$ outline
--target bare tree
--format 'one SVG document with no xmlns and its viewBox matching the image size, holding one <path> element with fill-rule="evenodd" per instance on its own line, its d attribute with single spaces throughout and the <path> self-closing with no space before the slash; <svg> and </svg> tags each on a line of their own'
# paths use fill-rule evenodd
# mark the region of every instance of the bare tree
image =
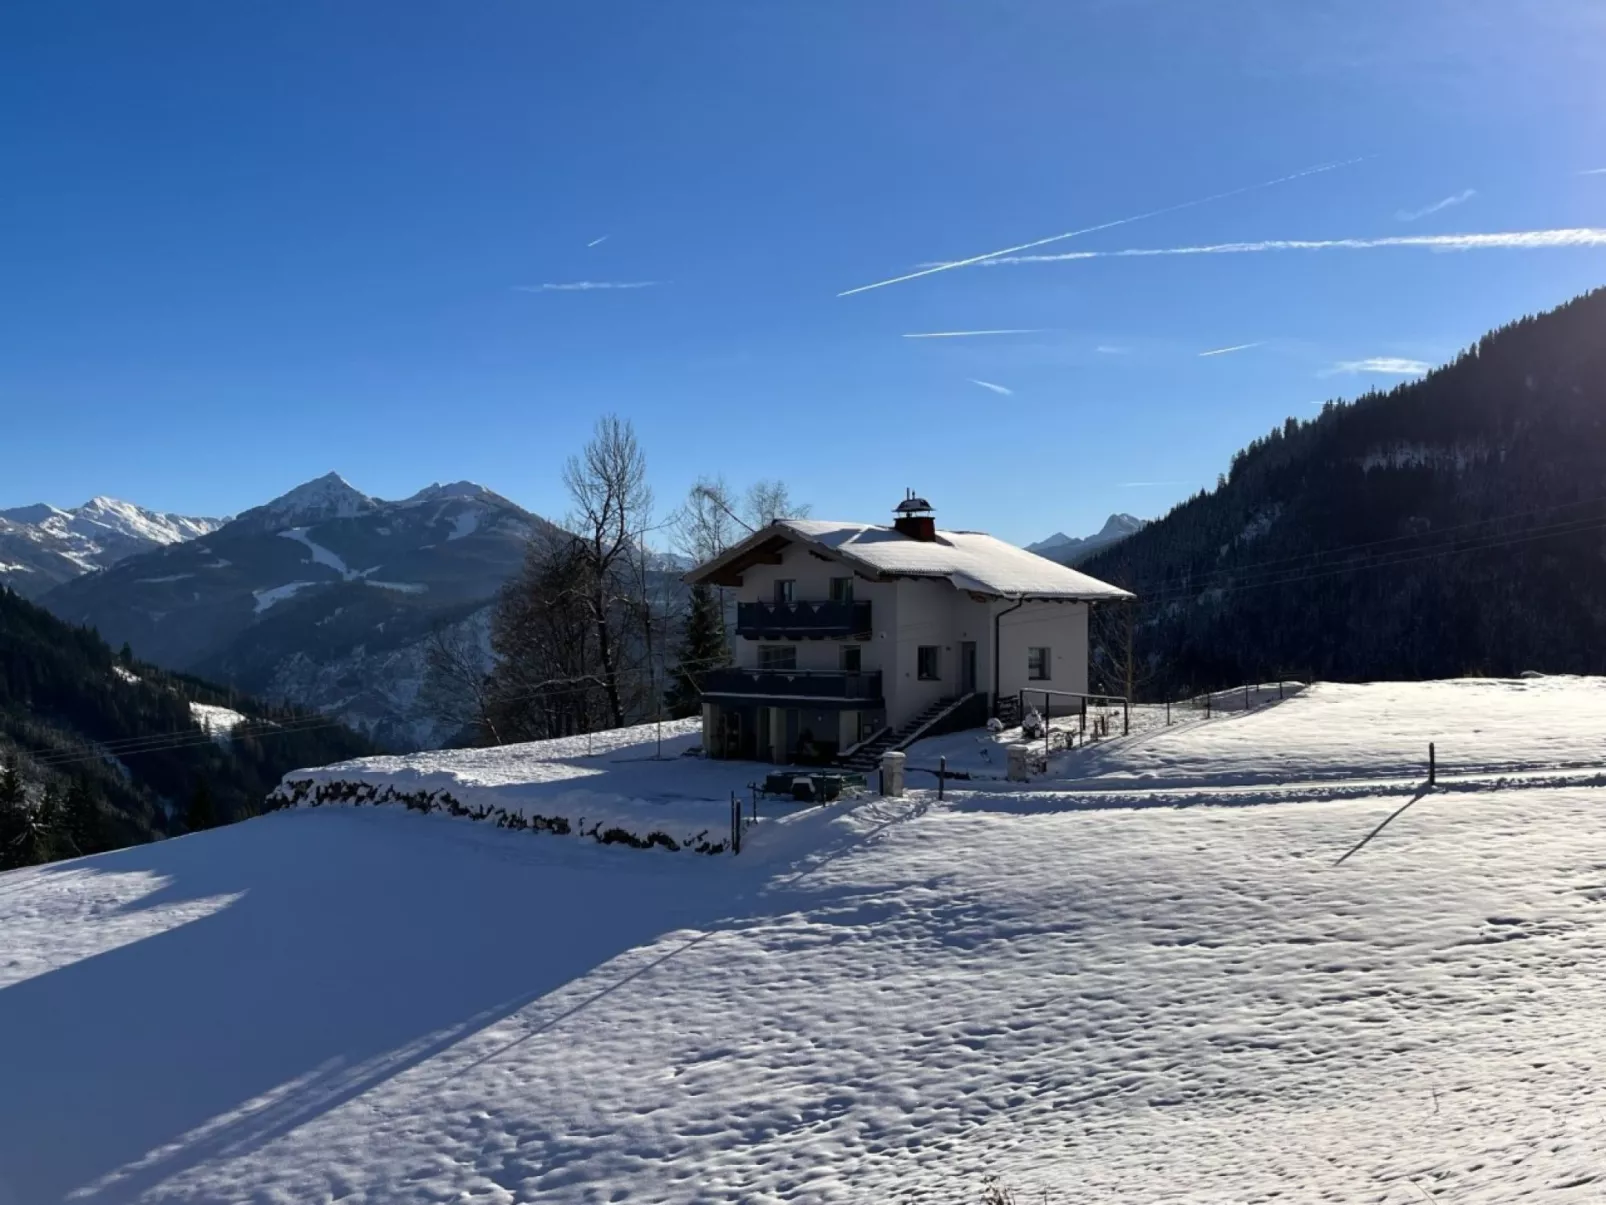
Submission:
<svg viewBox="0 0 1606 1205">
<path fill-rule="evenodd" d="M 579 455 L 570 457 L 562 476 L 574 507 L 565 524 L 580 546 L 589 578 L 588 602 L 595 635 L 597 659 L 611 721 L 621 727 L 627 718 L 621 682 L 626 646 L 623 625 L 639 619 L 640 603 L 635 591 L 643 575 L 636 562 L 646 554 L 642 542 L 650 523 L 653 500 L 646 478 L 646 464 L 630 422 L 609 414 L 598 420 L 592 438 Z"/>
<path fill-rule="evenodd" d="M 744 497 L 743 515 L 750 527 L 757 530 L 783 518 L 806 518 L 812 510 L 809 504 L 794 501 L 785 482 L 777 479 L 756 481 L 749 486 Z"/>
<path fill-rule="evenodd" d="M 698 479 L 691 488 L 685 501 L 671 522 L 672 537 L 678 550 L 698 563 L 713 559 L 739 540 L 750 528 L 739 518 L 730 488 L 722 477 Z"/>
<path fill-rule="evenodd" d="M 739 498 L 722 477 L 704 477 L 693 486 L 675 524 L 676 533 L 683 550 L 700 561 L 711 559 L 741 538 L 782 518 L 804 518 L 811 512 L 810 504 L 793 501 L 787 484 L 779 480 L 754 481 Z"/>
<path fill-rule="evenodd" d="M 457 732 L 472 730 L 480 741 L 502 744 L 495 720 L 494 707 L 495 688 L 488 669 L 486 648 L 481 638 L 476 616 L 467 621 L 453 625 L 436 624 L 425 644 L 425 674 L 417 697 L 417 707 L 424 714 L 441 721 Z"/>
</svg>

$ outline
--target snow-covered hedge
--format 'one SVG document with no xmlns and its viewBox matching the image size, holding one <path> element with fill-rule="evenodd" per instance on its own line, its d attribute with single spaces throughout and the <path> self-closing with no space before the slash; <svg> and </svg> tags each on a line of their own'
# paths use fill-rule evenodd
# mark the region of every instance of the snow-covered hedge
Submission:
<svg viewBox="0 0 1606 1205">
<path fill-rule="evenodd" d="M 583 818 L 572 821 L 565 816 L 546 816 L 489 804 L 466 806 L 447 790 L 401 790 L 390 784 L 359 781 L 307 779 L 286 779 L 265 799 L 265 811 L 301 806 L 318 807 L 326 804 L 375 805 L 397 804 L 422 813 L 441 812 L 454 817 L 492 821 L 495 827 L 591 838 L 599 844 L 621 844 L 640 849 L 661 848 L 674 852 L 685 850 L 705 854 L 721 854 L 729 851 L 730 839 L 710 840 L 708 829 L 678 840 L 658 828 L 640 834 L 615 823 L 600 820 L 587 827 Z"/>
</svg>

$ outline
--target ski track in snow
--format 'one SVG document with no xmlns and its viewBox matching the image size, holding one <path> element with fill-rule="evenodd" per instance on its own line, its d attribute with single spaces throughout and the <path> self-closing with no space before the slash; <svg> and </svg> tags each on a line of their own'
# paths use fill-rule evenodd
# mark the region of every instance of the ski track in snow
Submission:
<svg viewBox="0 0 1606 1205">
<path fill-rule="evenodd" d="M 1582 1202 L 1602 1199 L 1601 953 L 1606 944 L 1606 790 L 1548 783 L 1426 793 L 1340 867 L 1333 863 L 1401 805 L 1397 796 L 1277 802 L 1276 768 L 1334 783 L 1346 771 L 1387 778 L 1429 729 L 1472 763 L 1544 766 L 1599 758 L 1606 700 L 1596 679 L 1319 688 L 1251 714 L 1196 720 L 1054 759 L 1057 782 L 951 784 L 947 803 L 924 791 L 761 821 L 740 859 L 610 849 L 388 808 L 308 809 L 0 879 L 0 1031 L 26 1034 L 0 1077 L 0 1201 L 289 1202 L 974 1202 L 992 1172 L 1030 1201 L 1327 1201 Z M 418 782 L 444 775 L 488 789 L 552 789 L 584 754 L 573 744 L 351 762 L 339 773 Z M 1065 808 L 1097 769 L 1119 780 L 1208 778 L 1260 801 L 1241 806 Z M 737 765 L 633 760 L 650 728 L 585 758 L 595 777 L 657 775 L 666 790 Z"/>
</svg>

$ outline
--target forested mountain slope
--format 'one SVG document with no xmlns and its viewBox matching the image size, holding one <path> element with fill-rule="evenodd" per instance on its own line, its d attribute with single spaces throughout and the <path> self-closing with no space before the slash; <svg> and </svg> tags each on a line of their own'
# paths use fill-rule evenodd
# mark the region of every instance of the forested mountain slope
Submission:
<svg viewBox="0 0 1606 1205">
<path fill-rule="evenodd" d="M 1423 380 L 1327 406 L 1313 421 L 1290 420 L 1238 453 L 1215 490 L 1201 493 L 1081 567 L 1140 594 L 1136 639 L 1139 691 L 1155 695 L 1288 676 L 1349 680 L 1562 671 L 1606 673 L 1606 290 L 1597 290 L 1549 312 L 1504 326 Z"/>
<path fill-rule="evenodd" d="M 32 806 L 48 786 L 63 799 L 74 786 L 93 797 L 103 826 L 95 843 L 104 848 L 135 843 L 186 830 L 191 807 L 200 795 L 214 823 L 250 816 L 287 770 L 365 754 L 374 749 L 365 738 L 320 716 L 264 705 L 188 676 L 168 673 L 114 653 L 94 630 L 71 626 L 4 587 L 0 587 L 0 754 L 20 757 L 22 783 Z"/>
<path fill-rule="evenodd" d="M 457 626 L 476 634 L 500 588 L 521 564 L 529 535 L 544 522 L 488 489 L 467 482 L 431 486 L 400 502 L 372 498 L 330 473 L 238 517 L 204 537 L 129 557 L 104 572 L 86 575 L 42 595 L 41 602 L 65 620 L 92 625 L 116 645 L 128 642 L 140 658 L 336 716 L 388 745 L 411 748 L 449 737 L 414 710 L 414 700 L 423 672 L 425 642 L 435 628 Z"/>
</svg>

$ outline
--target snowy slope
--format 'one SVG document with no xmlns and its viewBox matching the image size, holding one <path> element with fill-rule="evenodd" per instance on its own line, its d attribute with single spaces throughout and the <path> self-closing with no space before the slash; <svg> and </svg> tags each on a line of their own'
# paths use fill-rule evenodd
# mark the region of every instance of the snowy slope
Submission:
<svg viewBox="0 0 1606 1205">
<path fill-rule="evenodd" d="M 0 582 L 31 598 L 62 582 L 107 566 L 143 551 L 194 539 L 218 528 L 227 520 L 159 513 L 112 498 L 97 497 L 80 507 L 65 511 L 45 503 L 0 511 Z"/>
<path fill-rule="evenodd" d="M 1198 720 L 1056 759 L 1054 779 L 860 803 L 761 821 L 742 857 L 696 858 L 597 846 L 384 807 L 297 809 L 193 837 L 0 878 L 0 1032 L 24 1033 L 0 1079 L 0 1201 L 179 1202 L 973 1202 L 994 1172 L 1032 1202 L 1172 1201 L 1582 1202 L 1602 1199 L 1600 952 L 1606 941 L 1606 787 L 1589 771 L 1560 787 L 1473 777 L 1419 799 L 1341 865 L 1335 862 L 1407 800 L 1365 787 L 1400 770 L 1407 743 L 1430 731 L 1465 749 L 1474 724 L 1499 737 L 1505 764 L 1582 763 L 1606 721 L 1601 682 L 1485 683 L 1471 712 L 1463 683 L 1326 689 L 1243 715 Z M 655 749 L 616 742 L 607 750 L 371 760 L 340 772 L 447 777 L 464 789 L 541 793 L 592 778 L 672 804 L 741 766 L 637 761 Z M 1092 757 L 1126 780 L 1156 769 L 1203 785 L 1193 807 L 1144 806 L 1140 787 L 1115 796 L 1074 786 Z M 1299 775 L 1325 768 L 1330 798 L 1287 803 L 1294 791 L 1254 776 L 1284 757 Z M 1356 716 L 1385 712 L 1403 729 L 1398 751 L 1341 734 Z M 1243 806 L 1209 807 L 1213 788 Z"/>
</svg>

